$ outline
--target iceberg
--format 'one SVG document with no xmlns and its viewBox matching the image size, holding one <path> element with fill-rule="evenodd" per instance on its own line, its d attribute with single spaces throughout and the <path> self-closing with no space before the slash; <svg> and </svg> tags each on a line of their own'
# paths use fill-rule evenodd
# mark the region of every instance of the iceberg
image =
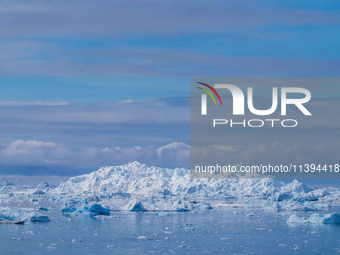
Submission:
<svg viewBox="0 0 340 255">
<path fill-rule="evenodd" d="M 247 179 L 199 178 L 190 178 L 190 170 L 183 168 L 167 169 L 169 168 L 149 167 L 136 161 L 120 166 L 107 166 L 88 174 L 72 177 L 55 188 L 47 191 L 52 197 L 67 201 L 71 207 L 80 208 L 89 203 L 99 203 L 107 205 L 116 210 L 144 211 L 149 210 L 179 210 L 183 208 L 190 210 L 200 210 L 218 208 L 222 201 L 228 201 L 228 204 L 243 204 L 249 207 L 254 207 L 277 211 L 317 211 L 325 209 L 325 205 L 338 202 L 340 198 L 340 190 L 336 188 L 330 188 L 312 189 L 297 180 L 287 183 L 271 178 L 251 178 Z M 209 202 L 209 206 L 205 206 L 205 202 Z"/>
<path fill-rule="evenodd" d="M 85 216 L 94 217 L 100 215 L 109 216 L 110 214 L 110 209 L 108 208 L 104 208 L 102 205 L 98 204 L 92 204 L 90 207 L 86 206 L 82 206 L 77 208 L 72 206 L 69 206 L 65 207 L 61 210 L 63 215 L 64 216 L 68 217 L 73 216 Z"/>
<path fill-rule="evenodd" d="M 295 223 L 301 223 L 320 224 L 340 224 L 340 214 L 338 213 L 333 213 L 325 214 L 313 213 L 309 218 L 301 217 L 300 217 L 295 214 L 291 215 L 288 219 L 287 222 L 288 224 Z"/>
<path fill-rule="evenodd" d="M 110 209 L 108 208 L 104 208 L 99 204 L 93 204 L 89 209 L 89 210 L 94 216 L 99 215 L 108 215 L 106 216 L 110 215 Z"/>
<path fill-rule="evenodd" d="M 72 213 L 77 210 L 76 208 L 72 207 L 66 207 L 61 210 L 64 216 L 69 216 L 70 214 L 71 213 Z"/>
<path fill-rule="evenodd" d="M 308 219 L 304 217 L 299 217 L 298 215 L 294 214 L 290 216 L 287 221 L 288 224 L 295 223 L 308 223 Z"/>
<path fill-rule="evenodd" d="M 50 219 L 46 216 L 39 213 L 34 209 L 32 208 L 27 208 L 7 207 L 0 207 L 0 221 L 28 221 L 28 220 L 32 222 L 43 222 L 50 221 Z"/>
<path fill-rule="evenodd" d="M 309 223 L 320 224 L 340 224 L 340 214 L 338 213 L 333 213 L 322 215 L 324 214 L 322 214 L 315 213 L 311 215 L 308 220 Z"/>
<path fill-rule="evenodd" d="M 142 204 L 141 201 L 137 200 L 133 200 L 126 206 L 126 210 L 133 211 L 147 211 Z"/>
<path fill-rule="evenodd" d="M 50 221 L 49 217 L 47 216 L 32 216 L 30 219 L 31 222 L 46 222 Z"/>
</svg>

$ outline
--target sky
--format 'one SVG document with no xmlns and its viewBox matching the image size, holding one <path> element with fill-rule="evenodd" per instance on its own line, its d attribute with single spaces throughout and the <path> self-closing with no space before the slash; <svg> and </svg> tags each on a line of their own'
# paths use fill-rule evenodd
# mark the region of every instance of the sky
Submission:
<svg viewBox="0 0 340 255">
<path fill-rule="evenodd" d="M 338 77 L 340 64 L 340 1 L 271 1 L 267 0 L 223 1 L 206 0 L 188 1 L 149 0 L 133 1 L 88 1 L 0 0 L 0 174 L 43 175 L 72 175 L 89 172 L 105 165 L 114 165 L 136 160 L 149 164 L 167 167 L 189 167 L 189 93 L 190 77 Z M 336 100 L 340 96 L 338 92 L 329 96 Z"/>
</svg>

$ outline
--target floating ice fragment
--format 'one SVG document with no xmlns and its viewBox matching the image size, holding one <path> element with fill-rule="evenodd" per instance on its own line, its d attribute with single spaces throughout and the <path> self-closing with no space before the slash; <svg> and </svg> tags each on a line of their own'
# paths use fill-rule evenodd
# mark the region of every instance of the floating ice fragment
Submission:
<svg viewBox="0 0 340 255">
<path fill-rule="evenodd" d="M 340 224 L 340 215 L 339 213 L 335 213 L 325 214 L 326 215 L 321 214 L 313 213 L 308 220 L 310 223 L 321 224 L 319 223 L 326 224 Z"/>
<path fill-rule="evenodd" d="M 104 215 L 109 216 L 110 214 L 110 209 L 108 208 L 104 208 L 99 204 L 93 204 L 89 209 L 89 211 L 93 213 L 95 215 L 93 216 L 98 215 Z"/>
<path fill-rule="evenodd" d="M 322 215 L 324 214 L 313 213 L 308 219 L 304 217 L 300 217 L 295 214 L 291 215 L 287 221 L 287 223 L 303 223 L 322 224 L 340 224 L 340 214 L 338 213 L 333 213 Z"/>
<path fill-rule="evenodd" d="M 297 251 L 300 247 L 301 246 L 295 244 L 295 246 L 294 244 L 291 248 L 290 246 L 290 250 Z"/>
<path fill-rule="evenodd" d="M 81 242 L 81 238 L 72 238 L 72 243 L 79 242 Z"/>
<path fill-rule="evenodd" d="M 185 208 L 179 208 L 181 209 L 177 209 L 176 211 L 181 212 L 186 212 L 191 211 L 189 209 Z"/>
<path fill-rule="evenodd" d="M 288 218 L 287 223 L 306 223 L 308 222 L 307 218 L 303 217 L 299 217 L 298 215 L 294 214 L 292 215 Z"/>
<path fill-rule="evenodd" d="M 49 217 L 47 216 L 32 216 L 30 219 L 31 222 L 46 222 L 50 221 Z"/>
<path fill-rule="evenodd" d="M 66 207 L 61 210 L 64 216 L 70 216 L 70 213 L 72 213 L 76 211 L 76 208 L 72 207 Z"/>
<path fill-rule="evenodd" d="M 223 238 L 220 238 L 220 240 L 232 240 L 232 238 L 225 237 L 221 237 Z"/>
</svg>

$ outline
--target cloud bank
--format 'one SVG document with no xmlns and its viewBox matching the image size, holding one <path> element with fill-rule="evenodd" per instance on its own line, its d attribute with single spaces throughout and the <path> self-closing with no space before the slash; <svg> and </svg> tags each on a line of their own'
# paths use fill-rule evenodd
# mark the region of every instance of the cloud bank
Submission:
<svg viewBox="0 0 340 255">
<path fill-rule="evenodd" d="M 85 172 L 90 168 L 94 169 L 106 165 L 112 165 L 121 164 L 132 161 L 137 160 L 144 163 L 160 165 L 171 167 L 188 167 L 189 157 L 189 148 L 188 144 L 175 142 L 160 147 L 152 146 L 143 147 L 139 146 L 125 147 L 113 146 L 101 148 L 99 147 L 82 147 L 77 149 L 73 149 L 61 144 L 50 142 L 31 140 L 16 140 L 0 150 L 0 163 L 2 170 L 7 167 L 15 168 L 16 167 L 27 167 L 27 175 L 35 175 L 41 166 L 51 170 L 46 170 L 45 175 L 58 174 L 57 168 L 72 169 L 76 168 L 81 169 Z M 39 166 L 35 171 L 33 166 Z"/>
</svg>

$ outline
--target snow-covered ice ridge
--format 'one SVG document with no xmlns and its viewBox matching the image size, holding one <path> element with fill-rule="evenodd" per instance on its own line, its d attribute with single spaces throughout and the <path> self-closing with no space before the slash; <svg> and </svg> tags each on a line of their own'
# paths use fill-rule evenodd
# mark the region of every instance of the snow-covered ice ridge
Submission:
<svg viewBox="0 0 340 255">
<path fill-rule="evenodd" d="M 167 199 L 172 206 L 170 209 L 174 209 L 179 201 L 182 206 L 185 201 L 209 201 L 210 205 L 213 201 L 215 207 L 222 207 L 233 202 L 243 200 L 248 206 L 254 204 L 259 205 L 258 199 L 262 201 L 261 206 L 278 211 L 285 210 L 302 210 L 309 211 L 323 209 L 333 203 L 338 203 L 340 196 L 340 192 L 338 188 L 332 188 L 312 189 L 305 185 L 295 180 L 290 183 L 286 183 L 269 178 L 249 179 L 244 178 L 240 179 L 225 179 L 221 178 L 213 179 L 212 178 L 196 179 L 190 178 L 190 174 L 189 170 L 182 168 L 173 169 L 154 167 L 149 167 L 136 161 L 125 165 L 105 167 L 91 173 L 71 178 L 52 191 L 55 194 L 79 195 L 83 196 L 90 195 L 95 195 L 103 198 L 122 196 L 129 197 L 143 203 L 144 209 L 158 209 L 162 203 L 164 209 L 164 201 L 155 202 L 150 200 L 162 200 Z M 190 203 L 186 206 L 190 209 Z M 229 200 L 227 204 L 223 203 Z"/>
<path fill-rule="evenodd" d="M 72 194 L 96 194 L 100 195 L 123 194 L 128 194 L 138 196 L 145 196 L 149 197 L 161 194 L 165 195 L 188 196 L 193 195 L 197 197 L 214 198 L 218 198 L 226 196 L 247 196 L 266 197 L 279 192 L 307 193 L 311 191 L 307 186 L 295 181 L 289 184 L 277 181 L 273 179 L 225 179 L 220 178 L 212 179 L 213 178 L 196 179 L 190 178 L 190 171 L 184 168 L 177 168 L 173 169 L 154 167 L 149 167 L 136 161 L 125 165 L 104 167 L 89 174 L 73 177 L 56 188 L 55 192 Z"/>
<path fill-rule="evenodd" d="M 340 189 L 331 187 L 318 189 L 312 189 L 296 180 L 288 183 L 269 178 L 250 179 L 242 178 L 225 179 L 221 178 L 199 179 L 191 178 L 189 170 L 182 168 L 171 169 L 147 166 L 138 162 L 134 162 L 120 166 L 104 167 L 91 173 L 70 178 L 56 187 L 52 187 L 46 183 L 34 187 L 13 185 L 0 187 L 0 221 L 29 220 L 34 222 L 39 221 L 46 221 L 62 215 L 68 217 L 87 217 L 108 216 L 114 211 L 154 211 L 158 215 L 166 214 L 170 211 L 198 211 L 215 209 L 220 210 L 225 210 L 229 209 L 236 210 L 241 207 L 251 210 L 256 209 L 278 211 L 329 211 L 330 206 L 340 206 Z"/>
</svg>

